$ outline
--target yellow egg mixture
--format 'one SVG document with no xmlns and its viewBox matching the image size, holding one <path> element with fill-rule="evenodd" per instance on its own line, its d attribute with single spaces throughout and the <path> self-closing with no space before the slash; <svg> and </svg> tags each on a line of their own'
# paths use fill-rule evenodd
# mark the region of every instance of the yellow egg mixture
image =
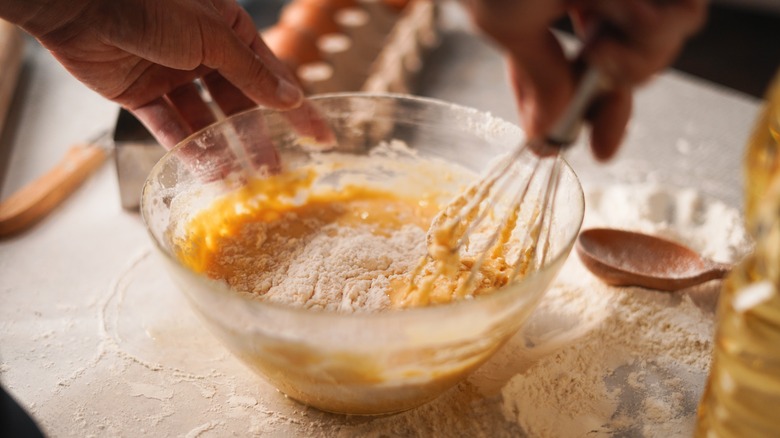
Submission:
<svg viewBox="0 0 780 438">
<path fill-rule="evenodd" d="M 474 266 L 474 257 L 458 251 L 451 236 L 454 225 L 437 222 L 437 229 L 426 235 L 431 224 L 444 207 L 435 200 L 443 198 L 436 190 L 419 190 L 415 196 L 396 193 L 392 189 L 350 184 L 335 188 L 312 187 L 318 174 L 310 168 L 250 181 L 241 188 L 214 201 L 211 206 L 195 214 L 186 225 L 185 238 L 176 242 L 178 258 L 191 269 L 214 279 L 225 280 L 233 289 L 255 294 L 259 297 L 286 294 L 291 295 L 275 301 L 315 308 L 350 310 L 367 306 L 374 310 L 411 307 L 442 303 L 491 291 L 508 283 L 513 269 L 505 261 L 504 248 L 509 245 L 510 236 L 504 229 L 497 244 L 489 251 L 486 261 L 477 267 L 478 271 L 465 286 Z M 355 295 L 378 293 L 383 297 L 363 298 Z M 351 302 L 331 307 L 326 300 Z M 369 306 L 365 301 L 383 299 L 387 301 Z M 312 252 L 313 242 L 319 242 L 319 252 Z M 288 277 L 299 278 L 296 282 L 288 281 Z"/>
</svg>

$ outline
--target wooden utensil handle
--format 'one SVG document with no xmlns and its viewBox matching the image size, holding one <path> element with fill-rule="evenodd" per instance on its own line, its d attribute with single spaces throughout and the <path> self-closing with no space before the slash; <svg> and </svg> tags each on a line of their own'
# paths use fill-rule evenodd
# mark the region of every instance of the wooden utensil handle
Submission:
<svg viewBox="0 0 780 438">
<path fill-rule="evenodd" d="M 79 144 L 71 147 L 61 161 L 53 168 L 36 180 L 25 186 L 0 203 L 0 237 L 4 237 L 24 230 L 32 226 L 44 217 L 79 187 L 79 185 L 105 161 L 108 152 L 102 147 L 94 145 Z"/>
<path fill-rule="evenodd" d="M 4 20 L 0 19 L 0 132 L 2 132 L 4 124 L 16 86 L 18 76 L 22 65 L 24 50 L 24 38 L 21 30 L 14 25 Z"/>
</svg>

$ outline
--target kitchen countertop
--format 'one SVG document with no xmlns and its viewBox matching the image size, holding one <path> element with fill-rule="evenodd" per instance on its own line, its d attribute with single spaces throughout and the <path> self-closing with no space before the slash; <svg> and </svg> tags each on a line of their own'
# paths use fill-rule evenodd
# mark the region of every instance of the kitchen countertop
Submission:
<svg viewBox="0 0 780 438">
<path fill-rule="evenodd" d="M 0 241 L 0 383 L 24 406 L 50 436 L 220 436 L 251 433 L 282 437 L 297 434 L 349 435 L 367 432 L 382 435 L 381 420 L 324 414 L 289 400 L 234 359 L 198 322 L 151 254 L 151 243 L 138 214 L 121 210 L 115 170 L 110 161 L 51 215 L 28 232 Z M 586 189 L 621 182 L 652 182 L 695 188 L 736 208 L 741 205 L 741 152 L 759 107 L 754 98 L 669 70 L 638 91 L 629 132 L 618 158 L 606 165 L 595 163 L 583 145 L 576 145 L 567 156 Z M 70 144 L 82 141 L 113 124 L 117 108 L 74 80 L 45 51 L 30 41 L 23 75 L 0 146 L 1 195 L 3 199 L 55 164 Z M 516 117 L 501 57 L 489 46 L 457 25 L 446 28 L 441 47 L 431 55 L 420 84 L 420 93 L 484 110 L 513 121 Z"/>
</svg>

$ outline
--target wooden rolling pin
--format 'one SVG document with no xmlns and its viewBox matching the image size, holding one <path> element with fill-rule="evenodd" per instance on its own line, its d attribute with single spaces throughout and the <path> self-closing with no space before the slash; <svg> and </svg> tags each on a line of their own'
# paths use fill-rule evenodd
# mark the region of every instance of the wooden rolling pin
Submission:
<svg viewBox="0 0 780 438">
<path fill-rule="evenodd" d="M 16 86 L 23 59 L 24 47 L 24 38 L 21 30 L 14 25 L 6 21 L 0 19 L 0 133 L 2 132 Z"/>
<path fill-rule="evenodd" d="M 72 146 L 58 164 L 43 175 L 25 186 L 0 203 L 0 238 L 9 236 L 25 230 L 36 224 L 58 206 L 84 182 L 105 160 L 107 156 L 106 148 L 99 146 L 94 143 L 87 143 Z"/>
</svg>

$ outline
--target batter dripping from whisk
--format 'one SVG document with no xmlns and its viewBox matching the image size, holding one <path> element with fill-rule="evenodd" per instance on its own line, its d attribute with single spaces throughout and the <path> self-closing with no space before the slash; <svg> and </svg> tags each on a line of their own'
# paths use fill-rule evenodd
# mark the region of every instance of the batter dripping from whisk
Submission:
<svg viewBox="0 0 780 438">
<path fill-rule="evenodd" d="M 509 263 L 507 249 L 519 216 L 520 205 L 516 205 L 509 213 L 496 235 L 495 242 L 484 257 L 471 256 L 461 257 L 460 252 L 461 246 L 468 245 L 467 232 L 470 225 L 475 221 L 478 211 L 475 209 L 462 216 L 455 214 L 467 204 L 467 199 L 474 196 L 476 190 L 470 190 L 458 197 L 443 211 L 434 220 L 428 234 L 428 254 L 419 261 L 415 269 L 399 303 L 403 307 L 425 305 L 443 300 L 459 299 L 480 294 L 504 286 L 527 272 L 536 250 L 536 245 L 532 244 L 526 247 L 518 254 L 514 263 Z M 536 243 L 541 227 L 537 225 L 532 228 L 531 242 Z"/>
<path fill-rule="evenodd" d="M 541 233 L 545 225 L 545 209 L 540 210 L 532 198 L 528 198 L 536 174 L 542 166 L 542 160 L 533 160 L 537 164 L 531 169 L 519 170 L 517 165 L 520 155 L 528 152 L 524 149 L 519 149 L 506 157 L 490 170 L 486 178 L 477 181 L 448 204 L 434 219 L 428 232 L 428 254 L 419 261 L 400 302 L 403 306 L 414 306 L 425 305 L 441 296 L 460 299 L 493 290 L 525 275 L 534 262 Z M 547 207 L 557 182 L 560 161 L 552 160 L 547 185 L 540 187 L 546 191 L 541 205 Z M 507 204 L 497 204 L 501 193 L 512 190 L 512 182 L 522 181 L 514 199 Z M 489 236 L 477 251 L 468 251 L 471 237 L 480 234 Z M 515 237 L 522 209 L 530 209 L 530 215 L 523 220 L 525 226 L 519 227 L 521 236 Z M 547 254 L 547 244 L 542 244 L 541 258 L 536 261 L 540 264 Z M 502 210 L 503 219 L 496 221 L 493 217 Z"/>
</svg>

